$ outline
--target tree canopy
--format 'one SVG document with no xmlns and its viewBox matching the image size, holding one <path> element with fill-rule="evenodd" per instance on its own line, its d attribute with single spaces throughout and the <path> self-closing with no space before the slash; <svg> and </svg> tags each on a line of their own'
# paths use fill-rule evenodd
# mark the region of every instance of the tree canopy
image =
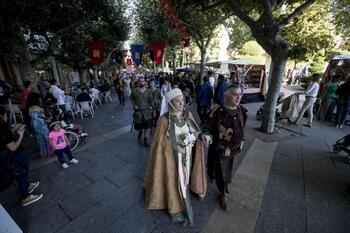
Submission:
<svg viewBox="0 0 350 233">
<path fill-rule="evenodd" d="M 288 25 L 283 33 L 283 35 L 289 43 L 290 48 L 289 51 L 289 58 L 296 61 L 306 61 L 311 62 L 324 59 L 334 48 L 336 36 L 334 24 L 331 22 L 332 16 L 328 6 L 329 1 L 317 1 L 314 6 L 305 10 L 305 13 L 297 17 L 292 23 Z"/>
<path fill-rule="evenodd" d="M 226 28 L 228 29 L 230 41 L 228 48 L 229 53 L 231 53 L 236 54 L 242 47 L 245 43 L 253 39 L 251 35 L 251 33 L 250 29 L 246 24 L 236 17 L 229 17 L 225 22 Z"/>
<path fill-rule="evenodd" d="M 346 40 L 348 46 L 349 48 L 350 42 L 350 0 L 331 0 L 331 10 L 333 14 L 333 19 L 337 29 L 338 33 L 343 36 L 344 40 Z"/>
<path fill-rule="evenodd" d="M 2 36 L 0 41 L 1 53 L 20 60 L 32 58 L 32 64 L 51 55 L 59 55 L 52 52 L 58 53 L 62 51 L 65 56 L 74 53 L 81 56 L 80 60 L 84 60 L 84 56 L 87 56 L 87 52 L 83 53 L 80 49 L 87 46 L 85 39 L 96 39 L 116 43 L 127 38 L 129 27 L 125 17 L 125 5 L 122 0 L 82 0 L 76 1 L 61 0 L 55 1 L 33 0 L 29 1 L 9 0 L 3 0 L 0 12 L 0 33 L 6 36 Z M 29 47 L 29 52 L 32 52 L 32 56 L 22 56 L 23 51 L 27 49 L 28 44 L 33 45 Z M 42 46 L 35 46 L 35 43 L 45 44 Z M 62 61 L 66 61 L 61 55 Z M 26 38 L 22 38 L 24 33 Z M 75 62 L 67 62 L 72 64 Z"/>
<path fill-rule="evenodd" d="M 144 0 L 146 1 L 140 1 L 138 2 L 135 10 L 136 14 L 136 28 L 139 35 L 142 41 L 146 44 L 150 44 L 165 43 L 171 46 L 175 46 L 183 39 L 181 34 L 175 29 L 173 23 L 169 17 L 160 9 L 160 1 Z"/>
</svg>

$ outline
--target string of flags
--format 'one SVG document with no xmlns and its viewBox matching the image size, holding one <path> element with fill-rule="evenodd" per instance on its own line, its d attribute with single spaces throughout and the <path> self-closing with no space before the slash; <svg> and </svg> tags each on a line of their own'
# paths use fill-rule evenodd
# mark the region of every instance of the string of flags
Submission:
<svg viewBox="0 0 350 233">
<path fill-rule="evenodd" d="M 124 65 L 125 63 L 129 66 L 133 65 L 139 66 L 143 64 L 143 59 L 144 51 L 150 51 L 150 57 L 153 62 L 158 65 L 161 64 L 164 54 L 165 46 L 164 42 L 159 44 L 154 44 L 146 47 L 141 44 L 131 44 L 130 46 L 131 58 L 124 59 L 127 55 L 128 50 L 118 51 L 114 51 L 111 53 L 110 60 L 111 63 L 117 65 Z M 160 8 L 165 14 L 171 20 L 174 25 L 174 28 L 182 35 L 183 39 L 183 44 L 186 48 L 190 43 L 190 39 L 189 35 L 181 22 L 172 6 L 168 0 L 162 0 L 160 4 Z M 93 42 L 88 42 L 88 55 L 92 63 L 97 65 L 101 64 L 104 60 L 104 46 L 103 42 L 97 41 Z"/>
</svg>

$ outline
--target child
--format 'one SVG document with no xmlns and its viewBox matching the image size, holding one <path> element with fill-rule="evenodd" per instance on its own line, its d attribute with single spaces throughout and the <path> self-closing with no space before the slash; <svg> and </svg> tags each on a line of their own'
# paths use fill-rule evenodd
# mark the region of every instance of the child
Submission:
<svg viewBox="0 0 350 233">
<path fill-rule="evenodd" d="M 50 143 L 54 152 L 57 156 L 59 162 L 64 169 L 68 168 L 69 166 L 65 161 L 63 157 L 63 153 L 65 153 L 68 157 L 70 161 L 70 163 L 77 164 L 79 161 L 77 159 L 73 158 L 73 156 L 68 144 L 68 140 L 66 136 L 65 135 L 65 130 L 61 128 L 61 126 L 60 122 L 54 122 L 50 124 L 51 132 L 49 133 L 49 137 Z"/>
</svg>

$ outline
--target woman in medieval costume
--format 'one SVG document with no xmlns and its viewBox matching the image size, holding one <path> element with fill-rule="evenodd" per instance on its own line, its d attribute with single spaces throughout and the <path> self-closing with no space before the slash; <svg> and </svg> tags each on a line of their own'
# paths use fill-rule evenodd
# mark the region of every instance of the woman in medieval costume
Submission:
<svg viewBox="0 0 350 233">
<path fill-rule="evenodd" d="M 200 130 L 191 113 L 184 110 L 184 98 L 181 90 L 176 88 L 166 93 L 166 100 L 170 110 L 162 116 L 158 121 L 156 128 L 147 169 L 144 181 L 145 197 L 145 207 L 148 209 L 167 209 L 171 217 L 172 221 L 186 224 L 188 220 L 193 226 L 193 213 L 190 198 L 190 190 L 201 198 L 204 198 L 207 188 L 206 173 L 203 142 L 209 143 L 211 139 L 208 135 L 200 134 Z"/>
</svg>

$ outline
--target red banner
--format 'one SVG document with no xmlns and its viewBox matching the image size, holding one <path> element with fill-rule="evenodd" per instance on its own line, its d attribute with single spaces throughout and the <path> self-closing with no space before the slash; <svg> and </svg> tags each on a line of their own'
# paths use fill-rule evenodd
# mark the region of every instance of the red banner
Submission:
<svg viewBox="0 0 350 233">
<path fill-rule="evenodd" d="M 152 48 L 153 53 L 153 57 L 155 64 L 161 64 L 162 62 L 162 60 L 164 53 L 165 44 L 155 44 L 151 46 Z"/>
<path fill-rule="evenodd" d="M 104 44 L 101 42 L 91 42 L 89 43 L 88 44 L 88 55 L 92 62 L 93 63 L 97 65 L 101 64 L 103 62 L 104 58 Z"/>
<path fill-rule="evenodd" d="M 175 27 L 178 32 L 182 34 L 184 38 L 190 37 L 188 33 L 181 22 L 172 6 L 168 0 L 162 0 L 160 4 L 160 8 L 171 20 Z"/>
<path fill-rule="evenodd" d="M 190 44 L 190 38 L 188 37 L 184 39 L 184 47 L 188 47 Z"/>
</svg>

